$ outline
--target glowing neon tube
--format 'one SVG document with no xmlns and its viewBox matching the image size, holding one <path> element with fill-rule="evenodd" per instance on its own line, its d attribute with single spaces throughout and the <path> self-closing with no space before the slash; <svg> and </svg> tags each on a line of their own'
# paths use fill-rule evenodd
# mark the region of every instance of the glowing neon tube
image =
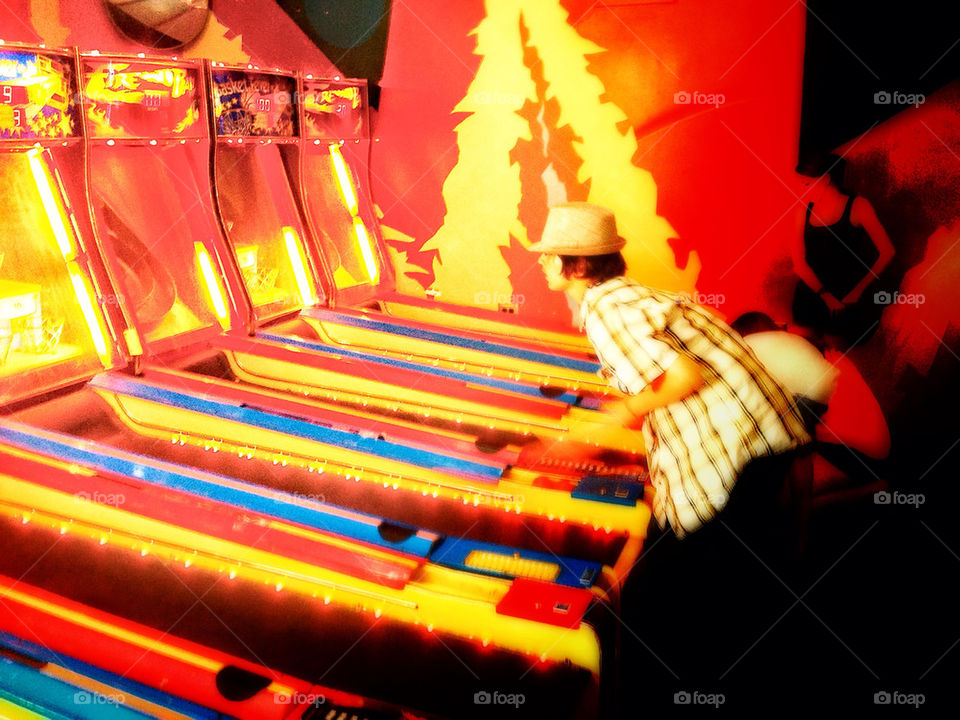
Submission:
<svg viewBox="0 0 960 720">
<path fill-rule="evenodd" d="M 90 290 L 84 277 L 76 261 L 70 261 L 67 265 L 74 291 L 97 352 L 103 365 L 107 368 L 110 364 L 110 354 L 107 348 L 105 333 L 101 323 L 99 314 L 94 308 Z"/>
<path fill-rule="evenodd" d="M 50 180 L 40 156 L 41 150 L 33 147 L 27 154 L 32 173 L 45 211 L 57 241 L 61 253 L 66 260 L 72 260 L 75 256 L 75 250 L 64 222 L 62 213 L 54 197 Z"/>
<path fill-rule="evenodd" d="M 352 216 L 356 216 L 357 210 L 357 198 L 350 174 L 338 144 L 330 144 L 329 149 L 334 173 L 337 180 L 341 195 L 345 205 Z"/>
<path fill-rule="evenodd" d="M 366 269 L 371 282 L 376 283 L 378 275 L 378 269 L 367 230 L 360 217 L 354 217 L 353 223 L 358 245 L 362 254 Z"/>
<path fill-rule="evenodd" d="M 303 249 L 296 232 L 292 227 L 284 226 L 283 233 L 287 254 L 289 256 L 303 305 L 308 307 L 316 304 L 315 296 L 306 270 Z"/>
<path fill-rule="evenodd" d="M 201 242 L 194 242 L 198 264 L 208 293 L 219 321 L 225 327 L 228 318 L 228 314 L 224 297 L 212 265 L 209 254 Z"/>
</svg>

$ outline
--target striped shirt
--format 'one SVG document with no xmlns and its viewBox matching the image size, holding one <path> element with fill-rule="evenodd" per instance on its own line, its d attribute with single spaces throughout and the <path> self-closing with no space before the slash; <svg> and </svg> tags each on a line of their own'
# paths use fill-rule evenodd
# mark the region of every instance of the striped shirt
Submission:
<svg viewBox="0 0 960 720">
<path fill-rule="evenodd" d="M 662 374 L 682 354 L 699 364 L 705 384 L 684 399 L 650 411 L 642 426 L 651 481 L 656 491 L 653 512 L 661 528 L 669 522 L 678 538 L 699 528 L 723 509 L 741 470 L 754 458 L 785 452 L 811 440 L 788 394 L 765 370 L 737 333 L 709 312 L 679 295 L 649 288 L 625 277 L 617 277 L 586 290 L 581 307 L 582 324 L 611 383 L 627 394 L 637 394 Z"/>
</svg>

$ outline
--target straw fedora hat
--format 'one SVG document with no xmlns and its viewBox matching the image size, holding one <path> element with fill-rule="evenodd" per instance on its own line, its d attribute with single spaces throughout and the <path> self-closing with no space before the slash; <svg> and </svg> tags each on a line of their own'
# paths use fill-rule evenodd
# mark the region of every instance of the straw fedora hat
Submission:
<svg viewBox="0 0 960 720">
<path fill-rule="evenodd" d="M 550 208 L 540 241 L 528 246 L 530 251 L 548 254 L 579 256 L 593 256 L 617 252 L 625 246 L 626 242 L 617 232 L 615 217 L 612 211 L 604 207 L 588 202 L 570 202 L 556 205 Z"/>
</svg>

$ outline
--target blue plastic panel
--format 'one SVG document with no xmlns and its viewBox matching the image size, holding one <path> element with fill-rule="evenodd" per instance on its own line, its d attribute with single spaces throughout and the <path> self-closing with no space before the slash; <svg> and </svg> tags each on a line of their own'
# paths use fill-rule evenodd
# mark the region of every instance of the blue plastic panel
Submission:
<svg viewBox="0 0 960 720">
<path fill-rule="evenodd" d="M 498 577 L 512 578 L 518 576 L 505 572 L 500 572 L 465 564 L 471 552 L 491 553 L 502 556 L 507 559 L 527 560 L 559 566 L 559 574 L 553 582 L 567 586 L 588 588 L 592 586 L 601 570 L 601 564 L 568 557 L 459 538 L 444 538 L 430 556 L 431 561 L 437 564 L 474 573 L 480 573 Z"/>
<path fill-rule="evenodd" d="M 619 474 L 621 475 L 598 476 L 587 476 L 581 479 L 572 493 L 572 497 L 629 506 L 635 506 L 643 496 L 643 482 L 644 476 L 640 474 Z"/>
</svg>

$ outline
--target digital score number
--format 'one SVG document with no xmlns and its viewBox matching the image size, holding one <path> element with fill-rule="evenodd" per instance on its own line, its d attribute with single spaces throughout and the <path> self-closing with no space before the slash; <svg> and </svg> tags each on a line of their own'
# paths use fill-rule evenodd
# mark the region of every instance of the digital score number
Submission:
<svg viewBox="0 0 960 720">
<path fill-rule="evenodd" d="M 271 109 L 271 99 L 267 97 L 260 97 L 256 99 L 255 107 L 257 112 L 269 112 Z"/>
<path fill-rule="evenodd" d="M 23 127 L 23 111 L 22 106 L 26 104 L 28 100 L 26 88 L 19 86 L 5 85 L 2 86 L 2 92 L 0 92 L 0 102 L 6 105 L 13 106 L 13 122 L 15 127 Z"/>
<path fill-rule="evenodd" d="M 148 108 L 156 109 L 161 107 L 164 95 L 164 93 L 159 91 L 148 91 L 150 90 L 144 92 L 143 101 L 143 105 Z"/>
</svg>

